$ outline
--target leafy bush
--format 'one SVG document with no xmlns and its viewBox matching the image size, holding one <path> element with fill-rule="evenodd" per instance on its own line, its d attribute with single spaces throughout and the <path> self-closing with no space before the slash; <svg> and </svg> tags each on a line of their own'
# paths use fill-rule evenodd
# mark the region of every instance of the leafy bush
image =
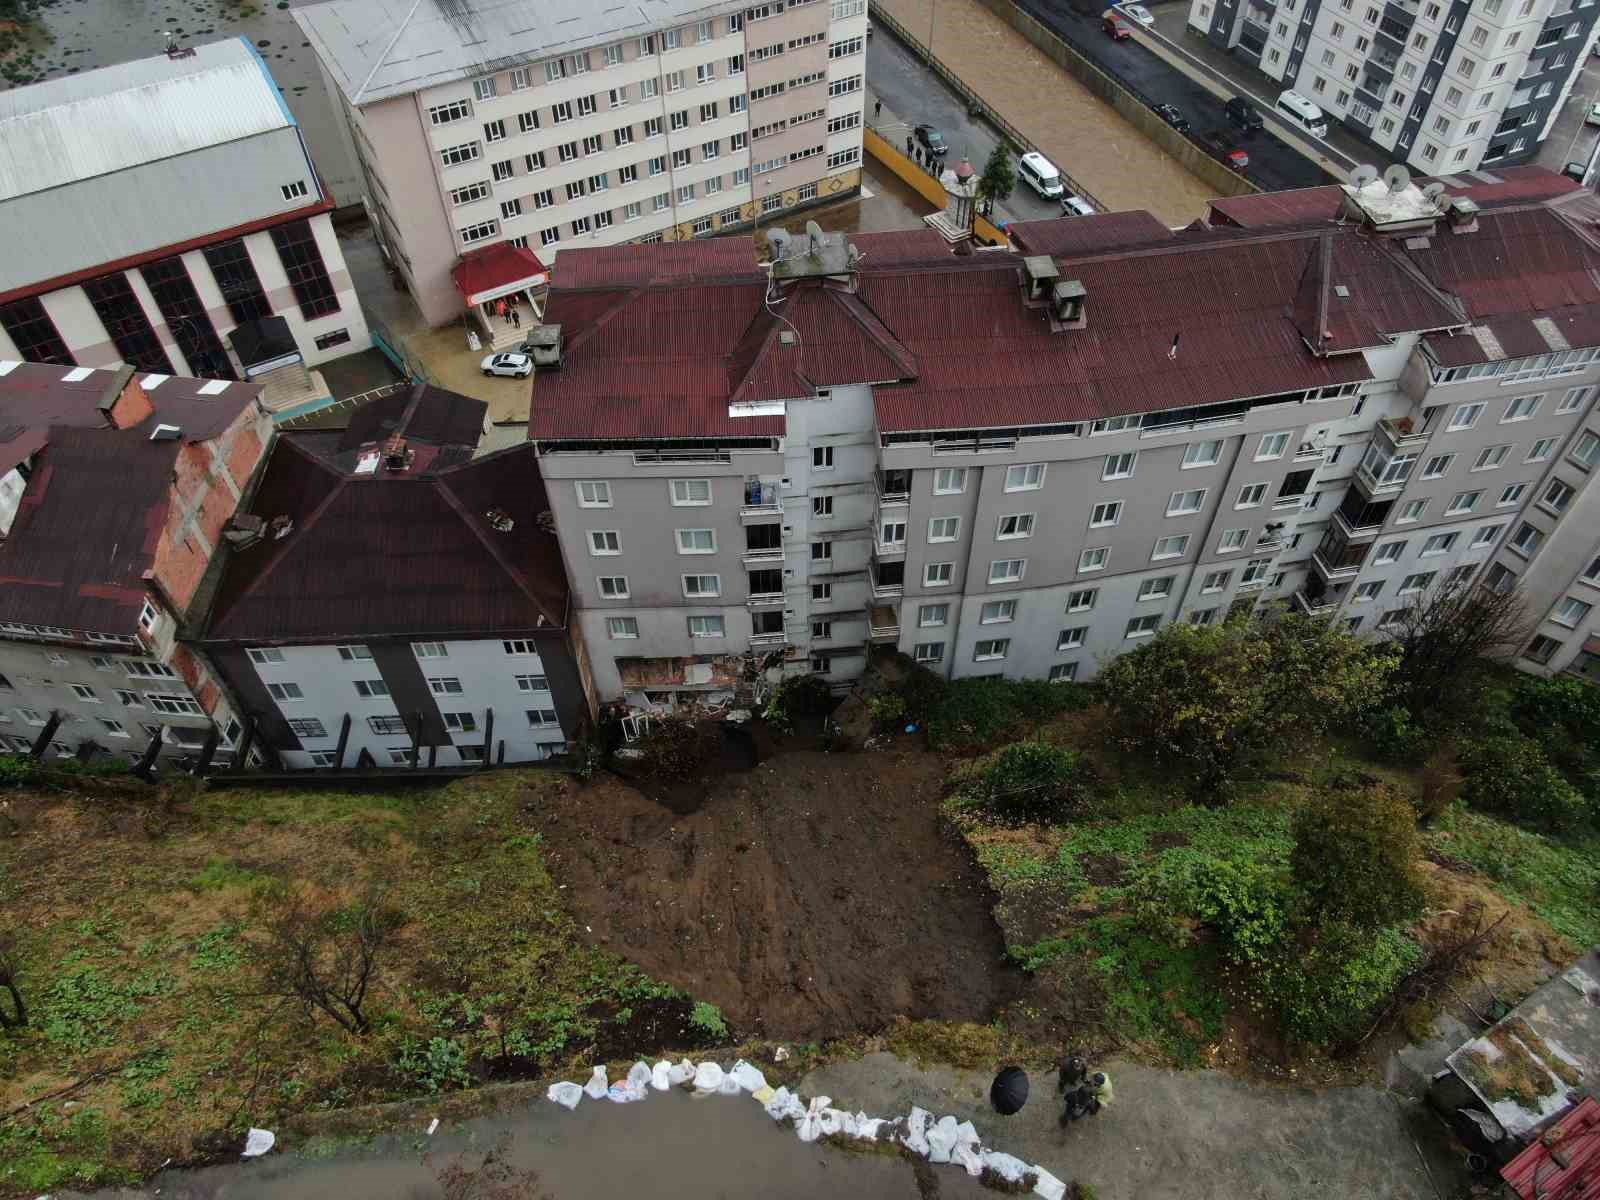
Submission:
<svg viewBox="0 0 1600 1200">
<path fill-rule="evenodd" d="M 1444 814 L 1460 795 L 1463 781 L 1455 765 L 1454 751 L 1446 746 L 1437 750 L 1426 759 L 1420 773 L 1418 794 L 1414 802 L 1419 823 L 1427 827 Z"/>
<path fill-rule="evenodd" d="M 1331 921 L 1357 929 L 1377 929 L 1409 919 L 1422 910 L 1423 894 L 1416 864 L 1420 849 L 1412 804 L 1403 794 L 1381 783 L 1362 787 L 1332 787 L 1315 795 L 1295 813 L 1291 827 L 1296 842 L 1290 860 L 1293 880 L 1310 916 L 1318 922 Z"/>
<path fill-rule="evenodd" d="M 1317 942 L 1303 956 L 1278 959 L 1264 975 L 1265 988 L 1287 1033 L 1308 1043 L 1324 1044 L 1345 1040 L 1365 1032 L 1360 1026 L 1390 997 L 1403 978 L 1422 961 L 1422 948 L 1413 940 L 1394 928 L 1371 932 L 1333 924 L 1327 928 Z"/>
<path fill-rule="evenodd" d="M 926 723 L 943 702 L 950 685 L 940 676 L 924 666 L 912 664 L 909 659 L 905 659 L 907 666 L 905 675 L 896 689 L 905 706 L 904 715 L 910 720 Z"/>
<path fill-rule="evenodd" d="M 1090 701 L 1087 689 L 1076 684 L 999 678 L 970 678 L 951 682 L 926 716 L 929 744 L 933 749 L 970 750 L 995 745 L 1029 721 L 1041 721 L 1059 713 L 1086 707 Z"/>
<path fill-rule="evenodd" d="M 401 1048 L 398 1059 L 398 1067 L 405 1075 L 431 1092 L 439 1092 L 473 1085 L 473 1078 L 467 1067 L 466 1050 L 454 1039 L 436 1036 L 425 1041 L 409 1036 Z"/>
<path fill-rule="evenodd" d="M 1362 723 L 1373 748 L 1380 757 L 1394 762 L 1408 762 L 1414 760 L 1430 740 L 1430 734 L 1424 725 L 1404 706 L 1393 705 L 1366 713 Z"/>
<path fill-rule="evenodd" d="M 1189 848 L 1164 853 L 1153 868 L 1141 876 L 1133 891 L 1133 909 L 1146 929 L 1180 946 L 1193 940 L 1199 926 L 1216 929 L 1226 954 L 1236 961 L 1260 964 L 1272 957 L 1284 940 L 1289 909 L 1288 891 L 1282 873 L 1255 861 L 1236 861 Z"/>
<path fill-rule="evenodd" d="M 907 714 L 907 705 L 903 696 L 896 692 L 887 692 L 872 696 L 867 702 L 868 712 L 873 729 L 879 731 L 889 731 L 901 726 L 905 722 Z"/>
<path fill-rule="evenodd" d="M 729 1028 L 719 1008 L 715 1005 L 705 1001 L 696 1001 L 688 1019 L 690 1025 L 717 1040 L 725 1040 L 729 1035 Z"/>
<path fill-rule="evenodd" d="M 1461 793 L 1469 805 L 1520 823 L 1561 831 L 1570 829 L 1591 816 L 1588 802 L 1552 765 L 1538 742 L 1521 735 L 1479 738 L 1464 745 L 1458 758 L 1465 780 Z"/>
<path fill-rule="evenodd" d="M 1020 819 L 1047 817 L 1078 798 L 1082 770 L 1080 756 L 1070 749 L 1037 741 L 1020 741 L 1009 745 L 959 769 L 952 775 L 965 801 L 988 807 L 1003 815 Z"/>
</svg>

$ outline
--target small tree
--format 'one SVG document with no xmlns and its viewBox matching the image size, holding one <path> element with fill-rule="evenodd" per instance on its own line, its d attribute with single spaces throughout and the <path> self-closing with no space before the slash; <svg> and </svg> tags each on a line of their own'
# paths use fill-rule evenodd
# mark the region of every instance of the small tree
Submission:
<svg viewBox="0 0 1600 1200">
<path fill-rule="evenodd" d="M 983 211 L 987 214 L 992 214 L 995 203 L 1005 201 L 1012 193 L 1016 184 L 1016 174 L 1011 162 L 1008 148 L 1003 141 L 998 143 L 987 159 L 978 183 L 977 192 L 984 200 Z"/>
<path fill-rule="evenodd" d="M 1394 680 L 1397 693 L 1415 715 L 1439 706 L 1479 659 L 1500 656 L 1520 645 L 1529 634 L 1525 602 L 1519 588 L 1496 591 L 1486 585 L 1442 584 L 1421 594 L 1383 627 L 1400 653 Z"/>
<path fill-rule="evenodd" d="M 371 888 L 358 903 L 344 909 L 314 909 L 302 896 L 293 899 L 287 909 L 268 924 L 268 938 L 255 949 L 263 994 L 298 1001 L 310 1017 L 320 1011 L 350 1033 L 363 1034 L 370 1028 L 365 1006 L 381 959 L 392 946 L 394 932 L 403 924 L 402 915 L 384 905 L 382 891 Z"/>
<path fill-rule="evenodd" d="M 28 1012 L 20 990 L 20 967 L 14 938 L 8 934 L 0 934 L 0 988 L 4 989 L 9 998 L 9 1007 L 4 1003 L 0 1003 L 0 1029 L 16 1029 L 28 1025 Z"/>
<path fill-rule="evenodd" d="M 1149 750 L 1202 785 L 1220 786 L 1246 754 L 1325 730 L 1350 719 L 1384 691 L 1394 663 L 1390 653 L 1309 618 L 1289 615 L 1267 622 L 1231 621 L 1219 626 L 1170 625 L 1138 650 L 1115 659 L 1101 673 L 1096 683 L 1119 727 L 1119 737 L 1131 750 Z"/>
<path fill-rule="evenodd" d="M 1423 895 L 1417 865 L 1420 847 L 1412 804 L 1403 794 L 1381 783 L 1352 789 L 1326 789 L 1294 813 L 1291 873 L 1310 915 L 1318 921 L 1331 921 L 1357 929 L 1377 930 L 1415 917 L 1422 907 Z"/>
</svg>

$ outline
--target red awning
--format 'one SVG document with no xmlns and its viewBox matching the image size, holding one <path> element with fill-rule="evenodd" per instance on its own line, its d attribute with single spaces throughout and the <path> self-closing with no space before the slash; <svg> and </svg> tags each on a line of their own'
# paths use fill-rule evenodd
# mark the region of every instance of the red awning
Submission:
<svg viewBox="0 0 1600 1200">
<path fill-rule="evenodd" d="M 541 286 L 548 282 L 548 272 L 537 256 L 525 249 L 514 246 L 507 242 L 500 242 L 489 246 L 469 251 L 452 270 L 452 279 L 456 288 L 469 306 L 486 302 L 531 287 Z"/>
</svg>

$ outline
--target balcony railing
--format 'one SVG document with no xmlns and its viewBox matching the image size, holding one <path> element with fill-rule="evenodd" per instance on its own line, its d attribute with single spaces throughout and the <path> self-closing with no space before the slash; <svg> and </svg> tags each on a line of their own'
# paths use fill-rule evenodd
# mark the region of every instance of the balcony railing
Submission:
<svg viewBox="0 0 1600 1200">
<path fill-rule="evenodd" d="M 1337 606 L 1337 598 L 1331 598 L 1326 594 L 1315 599 L 1308 597 L 1303 590 L 1297 590 L 1294 594 L 1294 602 L 1301 611 L 1309 615 L 1321 615 L 1333 611 Z"/>
<path fill-rule="evenodd" d="M 1263 577 L 1255 580 L 1243 581 L 1237 586 L 1236 594 L 1258 591 L 1267 587 L 1270 581 L 1270 577 Z"/>
<path fill-rule="evenodd" d="M 744 500 L 741 509 L 741 516 L 749 517 L 782 516 L 782 488 L 778 483 L 747 480 Z"/>
<path fill-rule="evenodd" d="M 782 632 L 775 633 L 768 633 L 752 634 L 749 639 L 749 645 L 753 647 L 781 645 L 785 640 L 786 635 Z"/>
<path fill-rule="evenodd" d="M 1431 435 L 1429 431 L 1414 428 L 1409 421 L 1398 423 L 1382 417 L 1377 424 L 1377 428 L 1393 448 L 1397 449 L 1414 447 L 1425 443 Z"/>
<path fill-rule="evenodd" d="M 1140 438 L 1154 437 L 1181 431 L 1212 428 L 1242 422 L 1246 416 L 1242 412 L 1228 415 L 1140 428 Z"/>
<path fill-rule="evenodd" d="M 756 566 L 780 564 L 784 561 L 784 551 L 781 546 L 772 548 L 748 549 L 743 552 L 742 561 L 745 565 Z"/>
<path fill-rule="evenodd" d="M 904 541 L 899 541 L 887 543 L 874 541 L 874 554 L 881 559 L 902 559 L 905 555 L 908 544 Z"/>
<path fill-rule="evenodd" d="M 1331 581 L 1354 578 L 1360 571 L 1362 562 L 1347 563 L 1336 560 L 1329 560 L 1320 548 L 1312 552 L 1312 561 L 1314 566 L 1324 579 Z"/>
<path fill-rule="evenodd" d="M 1277 511 L 1297 510 L 1303 508 L 1309 493 L 1301 493 L 1277 497 L 1272 504 L 1272 510 Z"/>
<path fill-rule="evenodd" d="M 747 607 L 758 608 L 784 604 L 785 597 L 783 591 L 773 593 L 752 593 L 747 600 Z"/>
<path fill-rule="evenodd" d="M 1359 526 L 1352 523 L 1351 519 L 1341 510 L 1335 510 L 1332 516 L 1332 523 L 1347 539 L 1351 539 L 1375 536 L 1381 529 L 1381 522 Z"/>
<path fill-rule="evenodd" d="M 1363 464 L 1355 471 L 1355 478 L 1364 485 L 1369 495 L 1378 496 L 1395 494 L 1403 490 L 1410 476 L 1394 479 L 1387 479 L 1376 476 Z"/>
<path fill-rule="evenodd" d="M 879 583 L 875 578 L 872 583 L 872 595 L 874 599 L 888 599 L 897 598 L 903 595 L 904 583 Z"/>
<path fill-rule="evenodd" d="M 1315 443 L 1307 442 L 1299 445 L 1296 450 L 1293 461 L 1297 463 L 1317 461 L 1322 461 L 1325 457 L 1325 448 Z"/>
<path fill-rule="evenodd" d="M 871 639 L 885 639 L 898 638 L 900 630 L 898 609 L 890 605 L 871 605 L 868 610 L 869 635 Z"/>
</svg>

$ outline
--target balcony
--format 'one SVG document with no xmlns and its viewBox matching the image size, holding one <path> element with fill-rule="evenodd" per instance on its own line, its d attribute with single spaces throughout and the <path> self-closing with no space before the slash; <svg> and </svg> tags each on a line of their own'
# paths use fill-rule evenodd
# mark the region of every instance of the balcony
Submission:
<svg viewBox="0 0 1600 1200">
<path fill-rule="evenodd" d="M 1377 431 L 1381 438 L 1391 452 L 1418 447 L 1427 442 L 1431 435 L 1429 430 L 1415 428 L 1409 418 L 1403 418 L 1399 421 L 1393 421 L 1388 418 L 1381 418 L 1377 424 Z"/>
<path fill-rule="evenodd" d="M 1297 590 L 1294 594 L 1293 599 L 1296 606 L 1303 613 L 1314 616 L 1324 615 L 1331 612 L 1337 608 L 1338 602 L 1337 597 L 1331 597 L 1325 593 L 1320 597 L 1314 599 L 1310 597 L 1302 590 Z"/>
<path fill-rule="evenodd" d="M 891 542 L 883 542 L 874 540 L 874 556 L 880 560 L 889 561 L 900 561 L 904 559 L 906 553 L 907 543 L 903 540 Z"/>
<path fill-rule="evenodd" d="M 1373 474 L 1364 461 L 1356 470 L 1354 477 L 1368 495 L 1372 497 L 1393 496 L 1402 491 L 1409 480 L 1409 470 L 1399 475 L 1387 470 L 1380 474 Z"/>
<path fill-rule="evenodd" d="M 1322 462 L 1325 458 L 1326 452 L 1324 447 L 1314 442 L 1304 442 L 1298 446 L 1293 457 L 1294 462 L 1299 463 Z"/>
<path fill-rule="evenodd" d="M 784 560 L 784 549 L 780 546 L 772 548 L 755 548 L 744 551 L 742 555 L 742 561 L 745 565 L 754 567 L 771 566 L 781 566 Z"/>
<path fill-rule="evenodd" d="M 767 592 L 751 593 L 746 601 L 747 607 L 754 609 L 776 607 L 781 607 L 785 599 L 784 592 Z"/>
<path fill-rule="evenodd" d="M 754 647 L 769 647 L 783 644 L 787 637 L 782 631 L 776 633 L 766 633 L 752 634 L 749 639 L 749 646 Z"/>
<path fill-rule="evenodd" d="M 745 497 L 740 512 L 742 522 L 778 519 L 782 517 L 782 487 L 778 482 L 750 479 L 745 482 Z"/>
<path fill-rule="evenodd" d="M 875 482 L 879 508 L 908 506 L 912 471 L 904 469 L 879 470 L 875 476 Z"/>
<path fill-rule="evenodd" d="M 1330 548 L 1326 540 L 1312 552 L 1312 563 L 1317 573 L 1328 582 L 1348 581 L 1358 575 L 1363 564 L 1368 546 L 1359 546 L 1359 556 L 1351 553 L 1358 547 L 1346 547 L 1342 553 Z"/>
<path fill-rule="evenodd" d="M 897 640 L 900 634 L 898 607 L 893 605 L 871 605 L 868 609 L 869 639 L 874 641 L 889 640 Z"/>
<path fill-rule="evenodd" d="M 903 594 L 903 571 L 898 574 L 888 574 L 882 577 L 872 576 L 872 598 L 879 600 L 900 598 Z"/>
<path fill-rule="evenodd" d="M 1273 501 L 1271 506 L 1272 510 L 1277 512 L 1292 511 L 1297 511 L 1303 508 L 1309 493 L 1301 493 L 1278 497 Z"/>
<path fill-rule="evenodd" d="M 1245 594 L 1261 590 L 1267 587 L 1270 581 L 1270 576 L 1264 576 L 1258 579 L 1241 581 L 1236 590 L 1236 594 Z"/>
</svg>

